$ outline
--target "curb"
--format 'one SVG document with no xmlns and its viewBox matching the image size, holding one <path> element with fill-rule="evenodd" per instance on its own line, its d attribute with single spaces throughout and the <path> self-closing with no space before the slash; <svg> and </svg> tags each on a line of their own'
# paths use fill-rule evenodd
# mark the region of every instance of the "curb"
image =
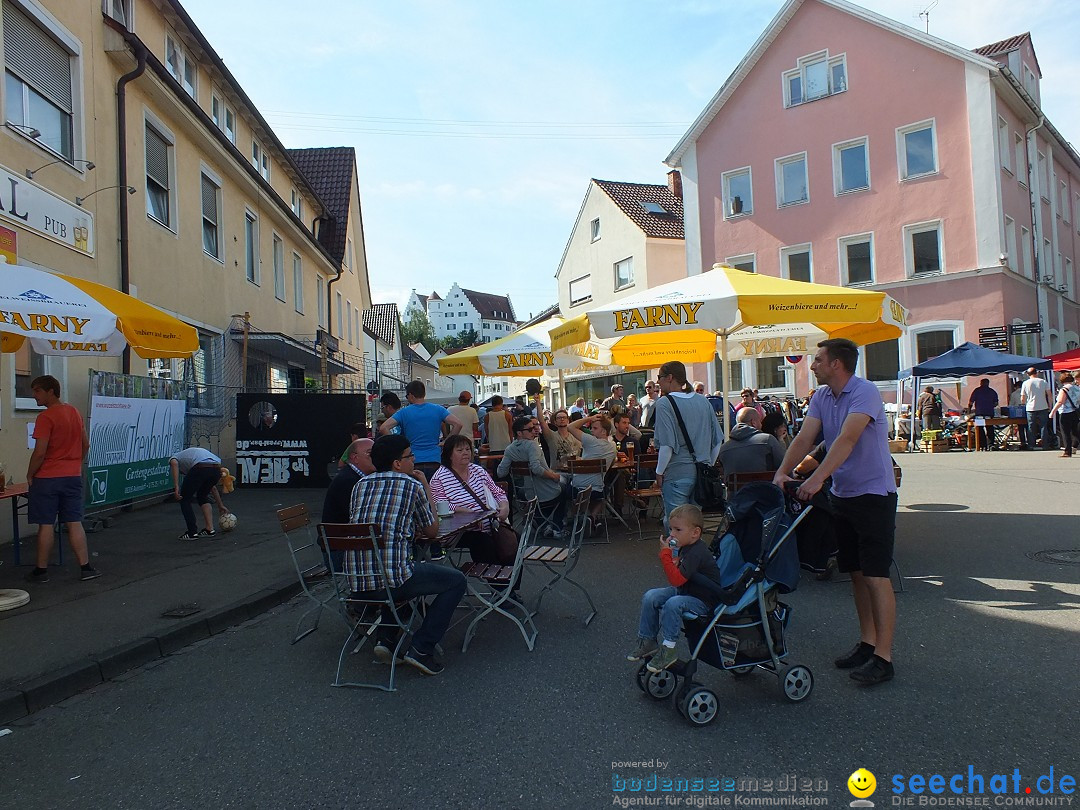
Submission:
<svg viewBox="0 0 1080 810">
<path fill-rule="evenodd" d="M 172 654 L 198 641 L 211 637 L 257 616 L 285 602 L 302 591 L 300 584 L 293 578 L 258 591 L 242 600 L 205 613 L 157 633 L 151 634 L 72 663 L 0 691 L 0 723 L 6 723 L 23 718 L 152 661 Z"/>
</svg>

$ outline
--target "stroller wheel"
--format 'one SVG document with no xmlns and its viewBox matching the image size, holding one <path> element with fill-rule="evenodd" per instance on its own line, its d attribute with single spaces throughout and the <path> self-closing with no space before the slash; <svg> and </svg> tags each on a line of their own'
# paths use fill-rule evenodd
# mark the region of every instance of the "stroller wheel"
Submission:
<svg viewBox="0 0 1080 810">
<path fill-rule="evenodd" d="M 813 677 L 809 668 L 800 664 L 796 664 L 781 670 L 780 677 L 781 690 L 785 698 L 792 702 L 801 702 L 809 696 L 813 687 Z"/>
<path fill-rule="evenodd" d="M 728 670 L 735 678 L 743 678 L 753 673 L 755 666 L 740 666 Z"/>
<path fill-rule="evenodd" d="M 647 670 L 647 662 L 643 662 L 636 674 L 636 680 L 640 689 L 650 697 L 656 700 L 664 700 L 671 696 L 676 689 L 678 682 L 677 676 L 669 670 L 654 673 Z"/>
<path fill-rule="evenodd" d="M 695 686 L 686 691 L 679 702 L 679 712 L 695 726 L 703 726 L 713 721 L 718 713 L 718 701 L 714 692 L 705 686 Z"/>
</svg>

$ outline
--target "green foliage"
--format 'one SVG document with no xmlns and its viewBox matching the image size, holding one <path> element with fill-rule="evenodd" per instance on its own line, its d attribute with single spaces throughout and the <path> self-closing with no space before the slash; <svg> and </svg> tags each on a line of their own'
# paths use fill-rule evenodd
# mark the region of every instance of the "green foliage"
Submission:
<svg viewBox="0 0 1080 810">
<path fill-rule="evenodd" d="M 429 352 L 433 352 L 437 347 L 434 329 L 425 313 L 414 309 L 410 314 L 409 322 L 401 324 L 401 337 L 407 345 L 421 343 Z"/>
<path fill-rule="evenodd" d="M 480 343 L 480 337 L 478 332 L 474 329 L 460 331 L 456 336 L 443 339 L 440 344 L 443 349 L 462 349 L 471 347 Z"/>
</svg>

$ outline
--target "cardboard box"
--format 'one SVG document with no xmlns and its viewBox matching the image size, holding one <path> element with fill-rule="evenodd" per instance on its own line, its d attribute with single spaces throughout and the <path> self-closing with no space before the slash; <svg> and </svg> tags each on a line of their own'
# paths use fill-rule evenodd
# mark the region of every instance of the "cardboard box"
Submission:
<svg viewBox="0 0 1080 810">
<path fill-rule="evenodd" d="M 926 447 L 927 451 L 931 453 L 939 453 L 948 452 L 949 448 L 949 442 L 945 440 L 937 440 L 927 444 Z"/>
<path fill-rule="evenodd" d="M 889 443 L 890 453 L 897 453 L 906 452 L 908 449 L 908 440 L 890 440 Z"/>
</svg>

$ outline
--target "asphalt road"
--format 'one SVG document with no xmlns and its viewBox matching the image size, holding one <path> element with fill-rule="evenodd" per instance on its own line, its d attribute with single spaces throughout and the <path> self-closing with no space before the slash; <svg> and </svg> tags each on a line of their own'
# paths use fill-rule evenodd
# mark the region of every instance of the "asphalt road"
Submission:
<svg viewBox="0 0 1080 810">
<path fill-rule="evenodd" d="M 711 806 L 709 800 L 790 797 L 792 792 L 763 791 L 764 780 L 793 775 L 817 788 L 796 793 L 820 806 L 848 806 L 846 779 L 861 766 L 877 775 L 876 807 L 894 806 L 893 777 L 982 773 L 989 792 L 991 775 L 1020 773 L 1020 791 L 1054 768 L 1056 790 L 1064 773 L 1080 777 L 1076 723 L 1077 634 L 1080 629 L 1080 565 L 1050 564 L 1027 556 L 1038 551 L 1076 549 L 1080 462 L 1048 453 L 981 453 L 900 459 L 906 470 L 898 522 L 898 560 L 907 584 L 899 602 L 895 681 L 870 689 L 858 687 L 830 664 L 857 636 L 847 584 L 807 581 L 788 599 L 794 607 L 790 636 L 791 660 L 807 664 L 816 675 L 814 694 L 800 705 L 783 701 L 775 678 L 761 671 L 742 681 L 707 667 L 698 677 L 722 698 L 720 717 L 710 727 L 694 729 L 667 703 L 654 702 L 640 692 L 622 655 L 633 646 L 639 593 L 662 579 L 652 542 L 586 547 L 580 571 L 600 610 L 590 627 L 581 626 L 574 597 L 546 602 L 536 649 L 529 653 L 514 628 L 497 617 L 487 621 L 465 655 L 460 652 L 461 627 L 447 635 L 446 673 L 432 679 L 405 669 L 396 694 L 330 688 L 341 633 L 333 623 L 294 647 L 287 643 L 303 603 L 297 601 L 11 726 L 0 740 L 0 793 L 7 808 L 217 808 L 600 808 L 628 798 L 653 799 L 663 806 Z M 689 793 L 619 791 L 623 778 L 647 778 L 653 773 L 672 778 L 756 778 L 758 790 Z M 348 662 L 359 671 L 379 668 L 363 652 Z"/>
</svg>

